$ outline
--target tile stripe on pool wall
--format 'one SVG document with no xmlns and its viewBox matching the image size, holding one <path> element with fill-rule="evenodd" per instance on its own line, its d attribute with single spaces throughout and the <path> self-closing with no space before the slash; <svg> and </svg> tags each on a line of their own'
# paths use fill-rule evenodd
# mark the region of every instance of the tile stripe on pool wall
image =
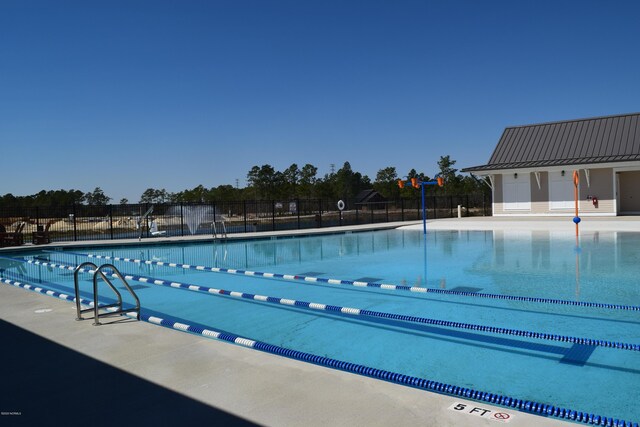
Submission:
<svg viewBox="0 0 640 427">
<path fill-rule="evenodd" d="M 532 414 L 569 420 L 592 425 L 623 427 L 639 427 L 637 423 L 599 415 L 511 397 L 448 384 L 378 369 L 325 357 L 277 346 L 228 333 L 224 333 L 178 322 L 168 316 L 162 318 L 141 313 L 140 319 L 161 326 L 229 342 L 260 351 L 357 374 L 416 388 L 448 395 L 460 397 L 472 400 L 481 401 L 515 409 Z M 70 301 L 74 300 L 68 296 L 39 286 L 35 286 L 13 280 L 0 278 L 0 282 Z M 80 300 L 84 305 L 90 301 Z M 135 315 L 128 313 L 126 315 L 130 317 Z"/>
<path fill-rule="evenodd" d="M 246 293 L 235 292 L 191 284 L 134 275 L 124 274 L 125 279 L 188 290 L 243 298 L 284 305 L 294 305 L 298 307 L 345 313 L 345 314 L 375 317 L 461 329 L 504 335 L 511 335 L 534 339 L 565 342 L 577 344 L 602 347 L 621 350 L 640 351 L 640 344 L 635 344 L 588 338 L 576 337 L 538 332 L 458 322 L 382 312 L 314 303 Z M 69 270 L 75 270 L 75 266 L 40 261 L 16 259 L 12 258 L 14 260 L 39 265 Z M 82 269 L 78 271 L 93 274 L 93 270 L 87 269 Z M 112 273 L 111 277 L 118 277 Z"/>
<path fill-rule="evenodd" d="M 169 267 L 198 270 L 208 272 L 232 274 L 243 274 L 250 277 L 260 277 L 309 282 L 318 282 L 339 285 L 345 285 L 376 288 L 395 291 L 405 291 L 417 293 L 434 293 L 444 295 L 450 295 L 515 301 L 574 306 L 597 308 L 615 310 L 640 311 L 640 306 L 614 304 L 593 302 L 519 296 L 462 291 L 417 287 L 346 280 L 284 274 L 260 272 L 214 267 L 185 265 L 174 263 L 100 255 L 62 251 L 45 251 L 51 253 L 75 255 L 84 257 L 117 261 L 130 262 Z"/>
</svg>

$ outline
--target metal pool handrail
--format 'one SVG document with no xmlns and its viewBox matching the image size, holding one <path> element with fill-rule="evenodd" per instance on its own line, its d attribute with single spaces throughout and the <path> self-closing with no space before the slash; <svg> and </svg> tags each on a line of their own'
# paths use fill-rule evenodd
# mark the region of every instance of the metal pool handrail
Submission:
<svg viewBox="0 0 640 427">
<path fill-rule="evenodd" d="M 218 233 L 219 235 L 217 228 L 216 223 L 219 222 L 221 226 L 220 234 L 222 239 L 223 237 L 225 240 L 228 236 L 227 235 L 227 231 L 225 221 L 213 221 L 212 226 L 213 232 L 213 236 L 214 240 L 218 238 Z"/>
<path fill-rule="evenodd" d="M 74 268 L 74 283 L 75 297 L 77 316 L 76 320 L 83 320 L 82 314 L 94 310 L 94 326 L 100 325 L 100 317 L 136 312 L 136 319 L 140 321 L 140 303 L 139 298 L 116 267 L 111 264 L 104 264 L 99 267 L 95 264 L 91 262 L 85 262 Z M 79 272 L 88 272 L 93 274 L 93 307 L 83 310 L 80 306 L 80 297 L 79 282 L 78 278 Z M 122 304 L 122 298 L 121 294 L 103 271 L 106 267 L 112 270 L 112 276 L 115 276 L 121 280 L 125 287 L 133 297 L 136 303 L 134 308 L 127 309 L 123 309 Z M 102 278 L 112 290 L 116 294 L 118 302 L 116 303 L 100 306 L 98 302 L 98 277 Z M 109 309 L 114 307 L 115 310 L 100 314 L 99 309 Z M 83 268 L 87 266 L 92 268 L 91 270 Z"/>
</svg>

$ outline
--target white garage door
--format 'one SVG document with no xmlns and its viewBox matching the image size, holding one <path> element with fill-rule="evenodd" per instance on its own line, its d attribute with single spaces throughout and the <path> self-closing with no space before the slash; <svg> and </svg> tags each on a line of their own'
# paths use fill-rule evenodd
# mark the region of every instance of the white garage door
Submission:
<svg viewBox="0 0 640 427">
<path fill-rule="evenodd" d="M 516 178 L 514 174 L 503 174 L 503 196 L 504 210 L 531 210 L 530 175 L 529 173 L 519 173 Z"/>
<path fill-rule="evenodd" d="M 573 171 L 566 171 L 565 176 L 559 171 L 555 172 L 549 172 L 549 192 L 550 208 L 551 210 L 558 209 L 571 209 L 575 207 L 573 178 L 572 177 Z"/>
</svg>

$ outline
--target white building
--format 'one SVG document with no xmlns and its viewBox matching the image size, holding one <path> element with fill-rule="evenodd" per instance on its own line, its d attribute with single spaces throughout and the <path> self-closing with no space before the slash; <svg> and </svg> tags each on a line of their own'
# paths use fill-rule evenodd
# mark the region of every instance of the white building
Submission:
<svg viewBox="0 0 640 427">
<path fill-rule="evenodd" d="M 487 164 L 461 169 L 475 175 L 488 178 L 493 192 L 493 216 L 524 215 L 552 216 L 557 215 L 567 216 L 575 213 L 573 172 L 577 171 L 579 175 L 579 210 L 581 216 L 612 216 L 630 214 L 640 214 L 640 113 L 510 127 L 506 128 Z"/>
</svg>

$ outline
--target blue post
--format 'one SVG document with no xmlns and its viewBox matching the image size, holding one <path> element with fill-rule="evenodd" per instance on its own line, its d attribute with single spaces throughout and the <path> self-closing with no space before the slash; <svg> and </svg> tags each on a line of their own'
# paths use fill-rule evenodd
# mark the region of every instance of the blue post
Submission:
<svg viewBox="0 0 640 427">
<path fill-rule="evenodd" d="M 427 182 L 423 181 L 418 182 L 418 178 L 412 178 L 411 181 L 406 181 L 407 183 L 411 182 L 411 185 L 416 188 L 419 184 L 421 188 L 422 202 L 422 206 L 423 228 L 423 233 L 426 237 L 426 213 L 425 190 L 425 185 L 436 185 L 443 186 L 443 180 L 437 174 L 435 179 Z M 404 180 L 398 180 L 398 184 L 400 188 L 404 188 L 405 182 Z"/>
</svg>

